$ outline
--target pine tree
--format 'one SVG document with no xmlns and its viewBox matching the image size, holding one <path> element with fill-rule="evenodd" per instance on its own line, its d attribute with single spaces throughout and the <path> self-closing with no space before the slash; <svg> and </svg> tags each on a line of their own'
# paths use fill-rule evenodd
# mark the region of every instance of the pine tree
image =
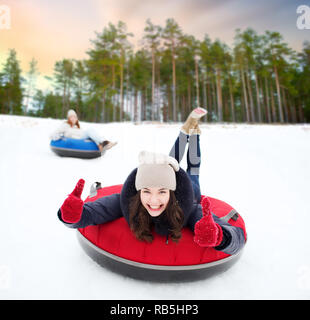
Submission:
<svg viewBox="0 0 310 320">
<path fill-rule="evenodd" d="M 65 117 L 67 111 L 70 109 L 71 105 L 70 100 L 73 87 L 74 83 L 74 67 L 73 63 L 74 63 L 72 59 L 65 59 L 56 62 L 54 68 L 54 77 L 55 83 L 54 83 L 56 91 L 62 94 L 62 101 L 61 118 Z"/>
<path fill-rule="evenodd" d="M 29 104 L 32 99 L 34 94 L 34 90 L 36 79 L 39 74 L 38 68 L 37 67 L 37 63 L 38 63 L 33 57 L 29 64 L 29 71 L 27 72 L 26 83 L 27 87 L 26 92 L 27 92 L 25 96 L 26 100 L 25 106 L 24 109 L 24 114 L 27 114 L 29 108 Z"/>
<path fill-rule="evenodd" d="M 146 22 L 146 26 L 144 29 L 145 32 L 144 39 L 147 43 L 148 48 L 151 50 L 152 62 L 152 101 L 151 120 L 155 120 L 155 115 L 158 119 L 158 105 L 159 101 L 158 100 L 156 105 L 155 103 L 155 99 L 156 81 L 156 66 L 159 60 L 158 58 L 158 54 L 162 29 L 161 27 L 153 24 L 149 18 Z"/>
<path fill-rule="evenodd" d="M 172 94 L 173 110 L 172 108 L 173 121 L 177 121 L 177 116 L 176 93 L 176 65 L 177 51 L 182 33 L 181 29 L 175 20 L 171 18 L 170 18 L 166 20 L 166 24 L 163 30 L 162 37 L 166 40 L 165 45 L 168 49 L 170 51 L 172 66 Z"/>
<path fill-rule="evenodd" d="M 280 122 L 283 123 L 284 121 L 283 109 L 280 86 L 281 88 L 281 74 L 287 65 L 286 59 L 289 59 L 293 52 L 288 46 L 287 44 L 282 41 L 283 39 L 282 35 L 278 32 L 266 31 L 264 36 L 265 48 L 265 54 L 268 60 L 271 67 L 272 67 L 275 78 L 276 89 L 277 93 L 278 109 L 278 113 Z"/>
<path fill-rule="evenodd" d="M 19 63 L 15 49 L 9 49 L 9 55 L 4 66 L 2 74 L 2 83 L 4 94 L 3 92 L 4 100 L 2 104 L 2 108 L 1 113 L 18 114 L 22 114 L 22 103 L 23 95 L 22 82 L 21 71 Z"/>
</svg>

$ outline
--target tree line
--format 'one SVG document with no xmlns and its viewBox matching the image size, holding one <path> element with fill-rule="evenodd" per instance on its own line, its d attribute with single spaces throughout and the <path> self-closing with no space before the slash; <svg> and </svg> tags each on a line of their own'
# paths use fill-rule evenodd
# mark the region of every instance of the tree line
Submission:
<svg viewBox="0 0 310 320">
<path fill-rule="evenodd" d="M 183 121 L 194 107 L 199 106 L 207 108 L 209 112 L 205 120 L 211 122 L 284 123 L 301 123 L 310 121 L 310 42 L 304 42 L 302 52 L 296 52 L 283 40 L 283 36 L 278 32 L 267 31 L 260 35 L 251 28 L 244 30 L 237 29 L 232 47 L 217 39 L 212 41 L 206 33 L 202 41 L 191 35 L 185 34 L 174 19 L 167 19 L 164 26 L 155 25 L 148 19 L 145 25 L 143 37 L 140 41 L 139 49 L 134 50 L 130 40 L 134 35 L 127 31 L 126 23 L 120 21 L 116 24 L 109 23 L 101 32 L 95 32 L 95 37 L 91 40 L 91 48 L 86 53 L 88 58 L 81 60 L 67 58 L 55 62 L 53 75 L 48 78 L 53 89 L 46 92 L 36 89 L 36 81 L 39 74 L 35 58 L 30 62 L 28 71 L 23 75 L 14 49 L 9 50 L 9 55 L 0 73 L 0 114 L 20 114 L 43 117 L 64 118 L 68 109 L 75 108 L 81 120 L 95 122 L 126 121 Z"/>
</svg>

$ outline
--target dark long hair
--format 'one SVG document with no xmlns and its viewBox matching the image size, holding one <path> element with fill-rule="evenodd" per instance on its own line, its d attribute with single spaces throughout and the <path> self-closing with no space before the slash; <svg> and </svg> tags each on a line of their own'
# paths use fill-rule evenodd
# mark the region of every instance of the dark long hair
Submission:
<svg viewBox="0 0 310 320">
<path fill-rule="evenodd" d="M 152 242 L 153 238 L 152 231 L 152 227 L 153 223 L 150 215 L 146 209 L 141 202 L 140 197 L 140 190 L 138 193 L 130 199 L 129 208 L 129 221 L 130 227 L 137 239 L 149 242 Z M 174 192 L 170 190 L 170 196 L 169 201 L 165 210 L 161 215 L 165 213 L 165 219 L 168 225 L 169 230 L 172 240 L 176 242 L 181 238 L 181 230 L 183 226 L 184 218 L 184 214 L 178 203 L 176 198 Z"/>
</svg>

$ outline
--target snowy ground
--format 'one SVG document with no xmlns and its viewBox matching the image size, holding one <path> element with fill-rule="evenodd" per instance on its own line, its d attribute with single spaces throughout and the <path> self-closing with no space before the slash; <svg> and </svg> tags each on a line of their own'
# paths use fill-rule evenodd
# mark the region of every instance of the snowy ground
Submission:
<svg viewBox="0 0 310 320">
<path fill-rule="evenodd" d="M 102 181 L 103 186 L 122 183 L 129 173 L 137 164 L 137 154 L 142 149 L 168 153 L 181 125 L 166 125 L 150 124 L 134 125 L 130 123 L 92 124 L 82 123 L 82 127 L 92 126 L 108 138 L 120 142 L 101 159 L 87 160 L 57 157 L 49 148 L 49 134 L 62 121 L 49 119 L 41 119 L 0 115 L 0 212 L 1 222 L 0 245 L 0 299 L 310 299 L 310 240 L 309 236 L 310 218 L 309 190 L 310 172 L 310 125 L 202 125 L 201 143 L 203 161 L 200 180 L 203 193 L 230 203 L 244 218 L 248 233 L 248 241 L 240 260 L 228 271 L 212 278 L 197 282 L 176 284 L 157 284 L 129 279 L 101 268 L 84 253 L 77 242 L 75 231 L 64 227 L 56 217 L 56 212 L 79 178 L 85 178 L 86 184 L 82 197 L 86 198 L 91 184 L 95 181 Z"/>
</svg>

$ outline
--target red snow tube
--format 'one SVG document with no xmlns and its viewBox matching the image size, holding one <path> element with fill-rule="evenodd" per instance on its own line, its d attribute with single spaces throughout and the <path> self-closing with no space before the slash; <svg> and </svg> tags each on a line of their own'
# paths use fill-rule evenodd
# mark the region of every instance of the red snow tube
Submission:
<svg viewBox="0 0 310 320">
<path fill-rule="evenodd" d="M 193 232 L 187 228 L 183 228 L 182 232 L 182 236 L 178 243 L 169 240 L 168 245 L 166 242 L 166 237 L 153 232 L 154 238 L 152 243 L 137 240 L 123 217 L 118 219 L 104 224 L 78 229 L 78 237 L 79 241 L 86 253 L 101 265 L 110 269 L 131 277 L 145 280 L 164 281 L 182 281 L 199 279 L 204 278 L 220 271 L 224 271 L 234 263 L 240 255 L 240 251 L 237 255 L 230 255 L 212 248 L 202 248 L 193 241 Z M 211 211 L 219 217 L 226 217 L 231 225 L 242 228 L 246 237 L 245 225 L 241 216 L 228 204 L 220 200 L 209 197 L 211 204 Z M 122 185 L 116 185 L 98 189 L 96 195 L 92 197 L 89 196 L 85 201 L 94 201 L 101 197 L 121 192 Z"/>
</svg>

